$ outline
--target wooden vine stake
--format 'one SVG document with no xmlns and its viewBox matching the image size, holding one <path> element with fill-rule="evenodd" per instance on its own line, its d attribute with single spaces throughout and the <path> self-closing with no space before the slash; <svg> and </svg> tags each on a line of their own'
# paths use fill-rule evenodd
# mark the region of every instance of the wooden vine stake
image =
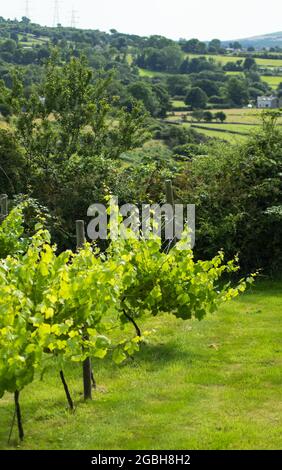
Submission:
<svg viewBox="0 0 282 470">
<path fill-rule="evenodd" d="M 8 196 L 5 194 L 1 195 L 0 196 L 0 223 L 7 217 L 8 213 Z"/>
<path fill-rule="evenodd" d="M 173 222 L 172 220 L 173 226 L 173 233 L 175 234 L 176 225 L 175 222 L 175 206 L 173 189 L 172 182 L 171 180 L 167 180 L 165 181 L 166 197 L 166 203 L 172 206 L 173 210 Z M 170 239 L 168 246 L 168 250 L 174 246 L 176 242 L 175 236 L 174 235 L 171 241 Z"/>
<path fill-rule="evenodd" d="M 83 375 L 84 397 L 85 400 L 92 400 L 92 382 L 93 374 L 91 364 L 91 357 L 87 357 L 83 363 Z M 78 220 L 76 223 L 76 229 L 77 249 L 81 248 L 86 244 L 85 227 L 84 221 Z M 87 334 L 85 331 L 85 339 L 87 339 Z"/>
<path fill-rule="evenodd" d="M 21 412 L 19 399 L 20 395 L 20 393 L 17 389 L 14 394 L 15 408 L 16 415 L 18 428 L 19 437 L 20 441 L 23 441 L 24 437 L 24 432 L 22 422 Z"/>
</svg>

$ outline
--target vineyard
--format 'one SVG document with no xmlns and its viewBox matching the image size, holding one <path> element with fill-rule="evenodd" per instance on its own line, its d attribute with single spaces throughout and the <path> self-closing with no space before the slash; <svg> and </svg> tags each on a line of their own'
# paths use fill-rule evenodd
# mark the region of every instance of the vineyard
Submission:
<svg viewBox="0 0 282 470">
<path fill-rule="evenodd" d="M 96 387 L 95 377 L 90 365 L 90 357 L 104 359 L 108 354 L 116 364 L 120 364 L 133 355 L 146 340 L 151 330 L 141 331 L 137 323 L 144 318 L 169 313 L 184 320 L 195 319 L 202 320 L 206 314 L 215 312 L 220 303 L 230 300 L 246 289 L 246 284 L 253 282 L 253 277 L 242 281 L 234 287 L 219 281 L 224 275 L 239 270 L 236 259 L 224 265 L 224 255 L 220 252 L 212 261 L 194 262 L 192 251 L 183 246 L 181 241 L 168 252 L 163 252 L 161 239 L 153 235 L 149 240 L 137 239 L 130 232 L 125 239 L 119 238 L 111 242 L 108 249 L 103 253 L 97 248 L 83 242 L 81 223 L 77 222 L 78 245 L 79 249 L 76 254 L 69 250 L 56 255 L 56 247 L 51 244 L 50 235 L 39 222 L 34 228 L 35 234 L 28 238 L 24 237 L 24 206 L 13 209 L 5 218 L 0 229 L 0 245 L 2 260 L 0 264 L 0 279 L 2 295 L 0 299 L 0 346 L 1 355 L 0 378 L 0 396 L 6 392 L 13 393 L 20 441 L 24 438 L 20 400 L 20 394 L 34 379 L 35 374 L 42 373 L 42 378 L 47 367 L 57 367 L 65 391 L 68 404 L 71 410 L 75 408 L 64 372 L 65 366 L 71 362 L 83 364 L 84 399 L 92 399 L 91 387 Z M 133 332 L 129 333 L 126 324 L 131 324 Z"/>
<path fill-rule="evenodd" d="M 146 36 L 61 26 L 39 26 L 26 16 L 20 21 L 0 18 L 0 444 L 2 450 L 93 450 L 168 449 L 277 449 L 281 447 L 281 372 L 282 172 L 282 113 L 278 108 L 256 109 L 261 101 L 278 106 L 282 96 L 282 48 L 260 51 L 235 42 L 229 46 L 216 38 L 206 43 L 195 38 L 175 40 L 158 35 Z"/>
<path fill-rule="evenodd" d="M 135 356 L 120 365 L 114 365 L 108 357 L 103 360 L 93 359 L 98 389 L 93 392 L 93 401 L 83 402 L 80 364 L 66 365 L 65 371 L 76 408 L 74 413 L 68 412 L 63 387 L 59 386 L 58 372 L 51 368 L 47 370 L 42 381 L 37 373 L 32 384 L 24 389 L 21 396 L 26 437 L 20 448 L 24 449 L 176 449 L 273 449 L 281 447 L 281 302 L 281 282 L 263 282 L 237 300 L 221 306 L 217 315 L 209 316 L 202 322 L 184 322 L 170 315 L 164 315 L 141 321 L 142 329 L 153 328 L 155 332 Z M 1 427 L 0 434 L 0 448 L 10 449 L 19 448 L 15 431 L 8 446 L 7 439 L 14 411 L 12 395 L 7 394 L 0 402 Z"/>
</svg>

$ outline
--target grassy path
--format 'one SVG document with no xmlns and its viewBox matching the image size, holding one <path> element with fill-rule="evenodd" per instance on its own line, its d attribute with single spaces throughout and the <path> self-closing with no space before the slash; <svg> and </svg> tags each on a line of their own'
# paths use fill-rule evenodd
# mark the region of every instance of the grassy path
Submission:
<svg viewBox="0 0 282 470">
<path fill-rule="evenodd" d="M 151 339 L 151 344 L 144 347 L 134 360 L 120 367 L 109 364 L 96 363 L 98 387 L 93 403 L 83 404 L 81 394 L 80 369 L 74 366 L 66 372 L 77 406 L 75 414 L 71 415 L 66 409 L 64 396 L 54 370 L 47 373 L 43 382 L 36 381 L 22 393 L 22 402 L 26 439 L 20 448 L 25 449 L 260 449 L 279 449 L 282 445 L 282 282 L 260 284 L 242 298 L 223 307 L 218 314 L 201 322 L 183 322 L 167 316 L 153 320 L 157 335 Z M 8 448 L 6 442 L 13 411 L 11 397 L 7 395 L 0 402 L 0 448 Z M 14 435 L 10 448 L 18 446 Z"/>
</svg>

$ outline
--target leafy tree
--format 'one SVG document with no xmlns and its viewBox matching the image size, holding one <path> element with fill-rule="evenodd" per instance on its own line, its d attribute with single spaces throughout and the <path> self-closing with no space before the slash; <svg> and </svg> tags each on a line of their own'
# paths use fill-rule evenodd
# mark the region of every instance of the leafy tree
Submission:
<svg viewBox="0 0 282 470">
<path fill-rule="evenodd" d="M 227 117 L 225 113 L 221 111 L 216 113 L 215 113 L 214 117 L 215 119 L 220 121 L 222 124 L 225 120 L 226 122 Z"/>
<path fill-rule="evenodd" d="M 188 76 L 182 75 L 169 75 L 166 79 L 166 81 L 168 88 L 169 93 L 172 97 L 177 96 L 186 96 L 187 92 L 188 89 L 191 84 L 191 82 Z"/>
<path fill-rule="evenodd" d="M 282 188 L 281 183 L 281 147 L 282 137 L 280 128 L 276 124 L 277 115 L 268 112 L 264 115 L 262 128 L 241 145 L 229 146 L 220 142 L 201 149 L 206 158 L 194 159 L 187 164 L 186 177 L 186 196 L 183 195 L 183 201 L 192 201 L 197 205 L 198 221 L 198 236 L 195 248 L 196 256 L 210 258 L 217 248 L 223 247 L 229 258 L 239 252 L 240 262 L 243 270 L 247 271 L 263 268 L 265 272 L 281 272 L 282 262 L 280 246 L 282 242 L 281 205 Z"/>
<path fill-rule="evenodd" d="M 209 42 L 208 50 L 211 54 L 212 53 L 218 54 L 220 52 L 221 48 L 221 41 L 218 39 L 214 39 Z"/>
<path fill-rule="evenodd" d="M 122 153 L 139 146 L 148 138 L 147 115 L 142 105 L 132 100 L 126 108 L 118 106 L 118 99 L 111 96 L 109 90 L 111 78 L 94 78 L 93 74 L 88 68 L 84 59 L 74 59 L 62 66 L 53 57 L 47 66 L 43 84 L 34 87 L 30 97 L 26 97 L 23 82 L 18 76 L 14 78 L 13 88 L 9 93 L 9 102 L 15 113 L 15 136 L 19 144 L 24 162 L 21 172 L 21 191 L 37 198 L 64 222 L 66 234 L 73 232 L 73 221 L 80 218 L 93 199 L 100 200 L 107 190 L 107 183 L 111 185 L 120 165 L 113 172 L 113 161 L 118 159 Z M 16 188 L 16 180 L 11 182 Z"/>
<path fill-rule="evenodd" d="M 202 42 L 195 38 L 188 40 L 181 40 L 180 43 L 182 50 L 187 53 L 198 54 L 206 54 L 207 52 L 207 48 L 206 43 Z"/>
<path fill-rule="evenodd" d="M 231 42 L 229 45 L 229 47 L 236 50 L 240 50 L 243 49 L 242 44 L 237 41 L 233 41 L 235 42 Z"/>
<path fill-rule="evenodd" d="M 219 83 L 216 81 L 203 78 L 204 79 L 199 78 L 194 81 L 193 86 L 201 88 L 206 94 L 208 97 L 219 94 Z"/>
<path fill-rule="evenodd" d="M 241 106 L 247 103 L 249 98 L 247 85 L 245 81 L 240 78 L 232 77 L 228 79 L 226 90 L 228 99 L 236 106 Z"/>
<path fill-rule="evenodd" d="M 253 57 L 249 56 L 251 57 L 246 57 L 246 58 L 243 63 L 243 69 L 246 70 L 255 70 L 257 69 L 257 65 L 256 61 Z"/>
<path fill-rule="evenodd" d="M 277 91 L 278 97 L 281 98 L 282 96 L 282 81 L 281 81 L 278 86 Z"/>
<path fill-rule="evenodd" d="M 206 94 L 201 88 L 197 87 L 192 87 L 189 91 L 185 99 L 185 103 L 190 106 L 191 106 L 192 109 L 202 109 L 206 107 L 207 102 L 208 98 Z"/>
<path fill-rule="evenodd" d="M 196 109 L 192 111 L 191 116 L 191 117 L 197 121 L 202 121 L 200 120 L 204 119 L 204 111 L 200 109 Z"/>
<path fill-rule="evenodd" d="M 212 112 L 208 111 L 205 111 L 203 114 L 203 118 L 206 122 L 210 122 L 212 121 L 214 117 Z"/>
<path fill-rule="evenodd" d="M 0 51 L 7 52 L 11 54 L 14 54 L 16 50 L 17 46 L 16 42 L 12 39 L 7 39 L 7 40 L 1 43 L 0 47 Z"/>
</svg>

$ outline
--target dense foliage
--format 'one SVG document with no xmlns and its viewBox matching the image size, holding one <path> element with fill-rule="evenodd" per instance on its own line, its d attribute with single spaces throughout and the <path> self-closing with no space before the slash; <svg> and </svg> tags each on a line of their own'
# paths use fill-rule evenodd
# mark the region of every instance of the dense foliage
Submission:
<svg viewBox="0 0 282 470">
<path fill-rule="evenodd" d="M 125 238 L 118 237 L 104 254 L 88 244 L 76 253 L 69 251 L 56 255 L 56 247 L 51 245 L 50 234 L 37 224 L 35 235 L 26 240 L 25 250 L 20 237 L 17 243 L 10 244 L 11 253 L 0 261 L 0 397 L 6 392 L 16 393 L 18 407 L 19 392 L 33 380 L 35 373 L 41 373 L 49 364 L 62 370 L 66 361 L 82 362 L 90 356 L 102 359 L 111 351 L 114 362 L 121 363 L 138 349 L 143 337 L 135 321 L 146 315 L 168 312 L 183 319 L 197 318 L 201 320 L 208 312 L 214 312 L 220 303 L 231 299 L 246 289 L 246 280 L 233 287 L 219 283 L 224 272 L 231 273 L 238 270 L 235 259 L 224 266 L 222 252 L 210 262 L 194 261 L 192 251 L 179 242 L 168 254 L 161 251 L 161 240 L 152 234 L 150 240 L 136 239 L 130 231 Z M 0 228 L 0 239 L 6 241 L 5 247 L 9 247 L 10 240 L 9 227 L 21 236 L 23 224 L 23 207 L 14 209 Z M 123 328 L 127 322 L 135 324 L 135 337 Z M 19 420 L 20 438 L 24 434 Z"/>
</svg>

